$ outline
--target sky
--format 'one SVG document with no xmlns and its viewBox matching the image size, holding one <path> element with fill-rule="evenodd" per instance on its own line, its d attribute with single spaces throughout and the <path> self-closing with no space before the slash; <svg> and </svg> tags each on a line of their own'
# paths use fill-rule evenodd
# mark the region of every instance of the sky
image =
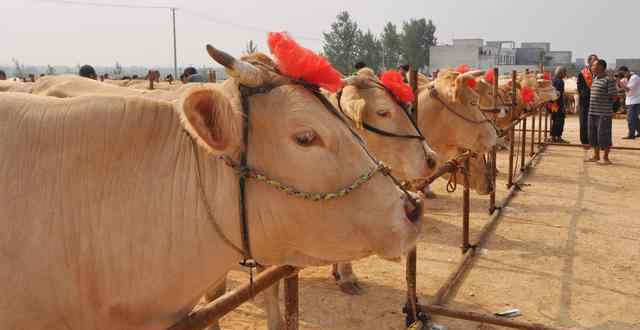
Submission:
<svg viewBox="0 0 640 330">
<path fill-rule="evenodd" d="M 240 55 L 250 39 L 256 42 L 260 51 L 267 51 L 266 36 L 268 31 L 289 31 L 303 46 L 319 51 L 322 46 L 322 32 L 326 32 L 340 11 L 348 11 L 362 29 L 380 33 L 385 23 L 389 21 L 399 25 L 410 18 L 425 18 L 433 20 L 437 28 L 436 36 L 441 43 L 450 43 L 453 38 L 483 38 L 487 40 L 512 40 L 519 42 L 547 41 L 552 43 L 552 50 L 572 50 L 575 57 L 582 58 L 591 53 L 596 53 L 611 61 L 617 58 L 640 58 L 640 43 L 638 21 L 640 14 L 640 0 L 541 0 L 533 1 L 511 0 L 390 0 L 384 1 L 362 0 L 322 0 L 318 1 L 298 0 L 237 0 L 231 1 L 198 0 L 0 0 L 0 65 L 11 65 L 13 57 L 27 65 L 76 65 L 81 64 L 112 65 L 117 61 L 126 67 L 134 65 L 168 67 L 173 65 L 171 16 L 168 8 L 155 9 L 115 8 L 72 4 L 78 2 L 177 7 L 176 21 L 178 57 L 179 67 L 212 65 L 204 46 L 209 43 L 234 55 Z"/>
</svg>

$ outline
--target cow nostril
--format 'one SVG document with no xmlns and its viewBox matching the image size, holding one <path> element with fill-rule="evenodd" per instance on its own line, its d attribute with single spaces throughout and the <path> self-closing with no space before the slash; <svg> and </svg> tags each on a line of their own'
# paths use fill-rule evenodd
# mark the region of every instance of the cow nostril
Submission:
<svg viewBox="0 0 640 330">
<path fill-rule="evenodd" d="M 430 169 L 434 169 L 436 166 L 436 162 L 433 158 L 429 157 L 427 159 L 427 165 Z"/>
<path fill-rule="evenodd" d="M 417 198 L 413 198 L 413 203 L 408 196 L 403 196 L 405 214 L 408 220 L 412 223 L 416 223 L 421 219 L 423 210 L 422 203 L 421 199 Z"/>
</svg>

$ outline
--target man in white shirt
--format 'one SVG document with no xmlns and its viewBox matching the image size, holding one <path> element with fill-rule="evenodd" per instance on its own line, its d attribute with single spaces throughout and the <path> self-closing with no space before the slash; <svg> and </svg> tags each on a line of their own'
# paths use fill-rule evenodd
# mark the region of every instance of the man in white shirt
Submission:
<svg viewBox="0 0 640 330">
<path fill-rule="evenodd" d="M 627 136 L 622 139 L 635 139 L 636 137 L 640 137 L 640 129 L 638 116 L 640 112 L 640 76 L 632 72 L 625 66 L 621 66 L 618 71 L 625 78 L 620 81 L 620 88 L 624 89 L 626 93 L 627 117 L 629 132 Z"/>
</svg>

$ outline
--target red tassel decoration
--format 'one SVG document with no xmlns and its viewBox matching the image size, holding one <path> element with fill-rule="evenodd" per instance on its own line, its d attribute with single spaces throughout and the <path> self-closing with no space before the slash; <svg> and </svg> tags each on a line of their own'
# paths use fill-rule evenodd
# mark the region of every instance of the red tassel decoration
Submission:
<svg viewBox="0 0 640 330">
<path fill-rule="evenodd" d="M 484 79 L 487 83 L 492 84 L 494 84 L 495 74 L 494 70 L 492 69 L 491 69 L 487 71 L 484 77 Z"/>
<path fill-rule="evenodd" d="M 550 81 L 551 79 L 551 73 L 547 71 L 545 71 L 543 75 L 543 79 L 546 81 Z"/>
<path fill-rule="evenodd" d="M 300 79 L 310 83 L 315 84 L 332 92 L 335 92 L 342 87 L 341 75 L 324 57 L 320 56 L 312 51 L 301 46 L 285 32 L 272 32 L 268 34 L 268 42 L 271 52 L 277 61 L 280 72 L 289 77 L 296 79 Z"/>
<path fill-rule="evenodd" d="M 529 87 L 523 87 L 520 94 L 524 103 L 529 104 L 533 103 L 533 102 L 535 98 L 535 93 L 533 89 Z"/>
<path fill-rule="evenodd" d="M 463 74 L 469 72 L 471 69 L 468 65 L 464 64 L 462 64 L 456 68 L 456 72 Z"/>
<path fill-rule="evenodd" d="M 400 72 L 394 70 L 390 70 L 383 73 L 380 77 L 382 84 L 393 93 L 396 98 L 400 101 L 406 103 L 412 102 L 415 98 L 412 88 L 408 84 L 404 83 L 402 75 Z"/>
</svg>

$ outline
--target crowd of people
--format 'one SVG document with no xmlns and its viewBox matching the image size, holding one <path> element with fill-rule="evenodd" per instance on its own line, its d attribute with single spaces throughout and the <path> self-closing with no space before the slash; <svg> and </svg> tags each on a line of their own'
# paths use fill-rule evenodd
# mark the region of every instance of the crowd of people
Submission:
<svg viewBox="0 0 640 330">
<path fill-rule="evenodd" d="M 613 71 L 607 71 L 608 67 L 607 62 L 593 54 L 588 57 L 586 66 L 577 76 L 577 86 L 579 97 L 579 137 L 582 144 L 593 150 L 593 155 L 584 161 L 593 162 L 604 165 L 611 165 L 609 154 L 612 144 L 612 120 L 615 110 L 619 108 L 623 100 L 627 109 L 628 134 L 622 139 L 633 140 L 640 137 L 640 121 L 638 117 L 640 112 L 640 77 L 624 66 L 619 67 L 613 75 Z M 551 141 L 558 143 L 569 143 L 562 138 L 566 113 L 564 80 L 567 76 L 567 69 L 559 66 L 554 73 L 553 85 L 560 95 L 551 114 Z M 620 93 L 625 94 L 625 101 L 620 98 Z"/>
</svg>

